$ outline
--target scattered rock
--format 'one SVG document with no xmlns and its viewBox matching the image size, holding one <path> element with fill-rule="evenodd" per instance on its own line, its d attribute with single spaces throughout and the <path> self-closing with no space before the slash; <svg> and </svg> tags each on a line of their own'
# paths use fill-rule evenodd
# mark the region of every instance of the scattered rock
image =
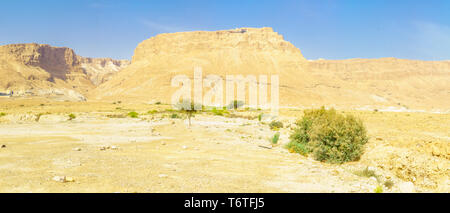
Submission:
<svg viewBox="0 0 450 213">
<path fill-rule="evenodd" d="M 110 149 L 114 150 L 118 150 L 119 148 L 116 146 L 111 146 Z"/>
<path fill-rule="evenodd" d="M 182 146 L 183 149 L 187 149 L 189 147 L 185 146 Z"/>
<path fill-rule="evenodd" d="M 56 176 L 51 179 L 57 182 L 64 182 L 65 178 L 64 176 Z"/>
<path fill-rule="evenodd" d="M 63 182 L 61 183 L 70 182 L 75 182 L 74 178 L 70 177 L 62 176 L 56 176 L 51 179 L 57 182 Z"/>
<path fill-rule="evenodd" d="M 74 151 L 81 151 L 82 149 L 78 147 L 71 149 Z"/>
<path fill-rule="evenodd" d="M 378 141 L 382 141 L 384 139 L 380 137 L 376 137 L 377 142 Z"/>
<path fill-rule="evenodd" d="M 165 174 L 161 174 L 160 173 L 159 178 L 167 178 L 169 176 Z"/>
<path fill-rule="evenodd" d="M 0 146 L 2 147 L 0 148 L 6 148 L 6 145 L 4 144 Z"/>
<path fill-rule="evenodd" d="M 167 144 L 163 141 L 162 140 L 161 145 L 165 145 Z"/>
<path fill-rule="evenodd" d="M 399 189 L 401 193 L 414 193 L 415 191 L 415 187 L 413 183 L 411 182 L 405 182 L 400 184 L 399 185 Z"/>
<path fill-rule="evenodd" d="M 104 146 L 100 147 L 100 150 L 102 151 L 112 148 L 109 146 Z"/>
</svg>

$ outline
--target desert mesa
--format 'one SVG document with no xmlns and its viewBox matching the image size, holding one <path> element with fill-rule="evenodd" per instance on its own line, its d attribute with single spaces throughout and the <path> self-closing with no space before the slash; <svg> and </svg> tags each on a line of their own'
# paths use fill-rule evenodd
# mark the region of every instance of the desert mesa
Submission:
<svg viewBox="0 0 450 213">
<path fill-rule="evenodd" d="M 123 60 L 85 58 L 77 55 L 72 49 L 39 44 L 13 44 L 0 46 L 0 93 L 11 98 L 43 97 L 62 100 L 91 101 L 115 101 L 153 103 L 159 102 L 170 103 L 172 94 L 179 88 L 171 87 L 171 80 L 174 76 L 183 75 L 193 78 L 194 67 L 201 67 L 204 75 L 215 74 L 223 78 L 227 75 L 279 75 L 279 102 L 281 107 L 316 107 L 324 105 L 341 109 L 358 109 L 375 110 L 450 112 L 450 61 L 426 61 L 391 58 L 332 60 L 307 60 L 299 49 L 289 42 L 271 28 L 264 28 L 244 28 L 216 31 L 199 31 L 161 34 L 144 41 L 137 46 L 131 61 Z"/>
</svg>

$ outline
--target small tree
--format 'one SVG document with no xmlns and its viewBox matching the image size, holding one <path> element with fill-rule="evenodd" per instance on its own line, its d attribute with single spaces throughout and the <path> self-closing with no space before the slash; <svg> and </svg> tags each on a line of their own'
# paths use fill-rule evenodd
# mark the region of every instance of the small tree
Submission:
<svg viewBox="0 0 450 213">
<path fill-rule="evenodd" d="M 189 121 L 189 128 L 191 125 L 191 118 L 193 114 L 197 112 L 202 110 L 202 108 L 203 108 L 201 104 L 194 103 L 190 100 L 189 99 L 187 100 L 183 99 L 182 101 L 174 105 L 174 107 L 182 112 L 186 113 L 187 116 Z"/>
</svg>

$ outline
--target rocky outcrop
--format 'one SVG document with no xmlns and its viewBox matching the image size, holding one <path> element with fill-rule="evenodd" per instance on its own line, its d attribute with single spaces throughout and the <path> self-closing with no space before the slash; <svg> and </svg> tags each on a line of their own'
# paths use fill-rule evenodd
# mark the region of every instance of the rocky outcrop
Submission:
<svg viewBox="0 0 450 213">
<path fill-rule="evenodd" d="M 80 62 L 81 66 L 85 71 L 92 83 L 97 86 L 102 83 L 107 81 L 115 74 L 122 69 L 126 67 L 130 64 L 130 60 L 115 60 L 108 58 L 93 58 L 77 57 Z"/>
<path fill-rule="evenodd" d="M 108 61 L 113 64 L 104 67 L 96 68 L 97 59 L 88 59 L 77 56 L 72 49 L 64 47 L 53 47 L 49 45 L 31 43 L 33 44 L 15 44 L 0 46 L 0 91 L 14 91 L 14 96 L 41 96 L 58 97 L 62 99 L 77 100 L 86 100 L 85 96 L 90 90 L 94 89 L 97 84 L 106 80 L 114 73 L 126 65 L 126 61 L 116 61 L 108 59 L 98 59 L 100 66 L 104 60 L 106 65 Z"/>
</svg>

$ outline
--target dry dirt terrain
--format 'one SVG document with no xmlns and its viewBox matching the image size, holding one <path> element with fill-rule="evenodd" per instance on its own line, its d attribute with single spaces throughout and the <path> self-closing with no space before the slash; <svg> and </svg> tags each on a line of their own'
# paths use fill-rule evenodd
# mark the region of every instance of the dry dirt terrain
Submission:
<svg viewBox="0 0 450 213">
<path fill-rule="evenodd" d="M 279 130 L 281 134 L 279 145 L 272 148 L 269 140 L 275 133 L 267 125 L 273 118 L 267 112 L 243 109 L 221 116 L 208 112 L 196 113 L 190 128 L 184 114 L 170 110 L 170 105 L 135 104 L 118 102 L 57 102 L 44 99 L 23 99 L 5 98 L 0 101 L 0 192 L 373 192 L 378 187 L 384 192 L 450 192 L 450 114 L 428 113 L 357 111 L 340 111 L 344 113 L 355 114 L 364 121 L 370 137 L 365 153 L 359 161 L 338 165 L 322 163 L 295 153 L 291 153 L 283 146 L 288 142 L 295 120 L 302 116 L 302 109 L 281 109 L 278 119 L 283 122 L 285 127 Z M 126 115 L 133 111 L 140 113 L 136 119 Z M 263 112 L 261 122 L 256 117 Z M 173 113 L 182 118 L 174 118 Z"/>
</svg>

